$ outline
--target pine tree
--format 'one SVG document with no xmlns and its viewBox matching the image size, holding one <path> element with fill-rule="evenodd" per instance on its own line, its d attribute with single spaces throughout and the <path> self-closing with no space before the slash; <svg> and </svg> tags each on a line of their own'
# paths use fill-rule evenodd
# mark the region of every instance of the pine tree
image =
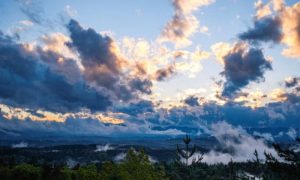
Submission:
<svg viewBox="0 0 300 180">
<path fill-rule="evenodd" d="M 277 153 L 279 157 L 283 158 L 286 162 L 281 162 L 277 159 L 270 153 L 265 152 L 266 162 L 267 165 L 270 170 L 276 173 L 278 173 L 288 179 L 300 179 L 300 157 L 299 152 L 296 152 L 295 149 L 286 148 L 282 148 L 279 144 L 273 144 L 273 146 Z M 298 146 L 299 146 L 300 140 L 298 137 L 296 140 Z"/>
<path fill-rule="evenodd" d="M 201 152 L 197 157 L 193 157 L 196 152 L 196 148 L 195 144 L 191 149 L 190 146 L 189 147 L 191 140 L 190 136 L 186 135 L 183 141 L 185 145 L 185 148 L 180 148 L 178 144 L 177 147 L 177 158 L 178 156 L 177 162 L 180 166 L 184 166 L 185 167 L 186 177 L 187 180 L 191 178 L 189 177 L 192 176 L 192 166 L 193 166 L 200 163 L 203 158 L 203 154 Z M 185 161 L 183 162 L 182 163 L 182 158 Z M 189 161 L 191 158 L 191 163 L 189 163 Z"/>
</svg>

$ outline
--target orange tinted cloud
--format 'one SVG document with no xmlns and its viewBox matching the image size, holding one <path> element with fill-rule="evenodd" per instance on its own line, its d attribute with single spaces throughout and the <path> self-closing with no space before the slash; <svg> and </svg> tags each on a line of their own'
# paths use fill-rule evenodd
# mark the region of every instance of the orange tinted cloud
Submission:
<svg viewBox="0 0 300 180">
<path fill-rule="evenodd" d="M 206 6 L 214 2 L 214 0 L 188 0 L 190 1 L 182 0 L 173 0 L 173 5 L 175 9 L 175 14 L 174 14 L 172 19 L 167 24 L 163 30 L 161 35 L 158 40 L 160 42 L 172 42 L 174 43 L 176 48 L 185 47 L 191 44 L 192 43 L 189 39 L 190 35 L 191 36 L 198 31 L 199 33 L 200 31 L 200 24 L 196 17 L 192 13 L 197 10 L 201 7 Z M 205 30 L 206 34 L 208 29 L 206 26 Z"/>
</svg>

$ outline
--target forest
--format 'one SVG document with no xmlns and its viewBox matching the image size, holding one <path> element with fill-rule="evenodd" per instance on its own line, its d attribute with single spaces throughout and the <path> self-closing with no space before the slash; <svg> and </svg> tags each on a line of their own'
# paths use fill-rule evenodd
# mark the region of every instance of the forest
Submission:
<svg viewBox="0 0 300 180">
<path fill-rule="evenodd" d="M 66 179 L 73 180 L 91 180 L 95 179 L 106 180 L 169 180 L 196 180 L 200 179 L 209 180 L 249 180 L 254 179 L 269 180 L 295 180 L 300 179 L 300 159 L 299 152 L 291 148 L 284 148 L 277 144 L 273 144 L 273 147 L 276 151 L 279 158 L 275 158 L 272 154 L 265 152 L 263 160 L 259 158 L 257 151 L 253 151 L 253 158 L 245 162 L 235 162 L 232 160 L 227 164 L 220 163 L 216 164 L 209 164 L 202 162 L 203 154 L 195 156 L 197 149 L 195 146 L 191 146 L 191 138 L 187 135 L 183 140 L 183 147 L 178 146 L 174 151 L 176 158 L 170 162 L 152 162 L 147 154 L 142 150 L 137 150 L 129 148 L 124 158 L 119 162 L 107 161 L 83 165 L 77 164 L 73 167 L 69 167 L 63 163 L 58 163 L 54 164 L 45 162 L 41 163 L 35 160 L 26 162 L 18 163 L 12 158 L 9 160 L 0 162 L 0 179 L 3 180 L 62 180 Z M 300 143 L 300 139 L 296 139 L 298 143 Z"/>
</svg>

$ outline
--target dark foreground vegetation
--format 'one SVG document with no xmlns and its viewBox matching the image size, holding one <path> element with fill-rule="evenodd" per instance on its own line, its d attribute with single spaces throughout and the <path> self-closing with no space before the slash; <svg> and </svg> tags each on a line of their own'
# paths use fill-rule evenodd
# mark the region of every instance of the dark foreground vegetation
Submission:
<svg viewBox="0 0 300 180">
<path fill-rule="evenodd" d="M 189 146 L 190 140 L 188 136 L 184 139 L 185 146 L 181 148 L 177 147 L 177 159 L 171 162 L 165 163 L 152 163 L 147 155 L 142 151 L 136 151 L 130 148 L 123 160 L 117 163 L 112 161 L 107 161 L 100 163 L 91 164 L 82 166 L 78 164 L 71 168 L 64 164 L 52 164 L 32 162 L 18 164 L 13 161 L 0 163 L 0 180 L 33 180 L 37 179 L 46 180 L 62 180 L 66 179 L 75 180 L 91 180 L 96 179 L 123 180 L 143 180 L 186 179 L 193 180 L 208 179 L 223 180 L 245 179 L 296 180 L 300 179 L 300 161 L 299 154 L 293 150 L 289 149 L 285 149 L 276 144 L 273 145 L 282 161 L 277 159 L 270 154 L 266 153 L 264 154 L 266 158 L 264 161 L 258 158 L 257 151 L 254 152 L 253 159 L 243 163 L 237 162 L 231 162 L 227 164 L 218 164 L 210 165 L 201 162 L 202 156 L 193 156 L 197 149 Z M 192 161 L 187 161 L 192 158 Z"/>
</svg>

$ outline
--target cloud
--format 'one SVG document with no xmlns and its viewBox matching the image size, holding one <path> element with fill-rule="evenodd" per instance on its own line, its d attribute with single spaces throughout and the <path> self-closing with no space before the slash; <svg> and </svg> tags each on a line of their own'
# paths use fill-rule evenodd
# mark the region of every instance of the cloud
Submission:
<svg viewBox="0 0 300 180">
<path fill-rule="evenodd" d="M 69 82 L 66 78 L 53 70 L 39 59 L 44 58 L 53 57 L 42 51 L 28 51 L 25 45 L 15 43 L 11 38 L 0 33 L 0 50 L 1 54 L 0 63 L 1 65 L 0 70 L 2 75 L 0 78 L 0 97 L 2 102 L 10 105 L 35 109 L 44 109 L 57 112 L 74 111 L 84 108 L 88 108 L 92 110 L 105 110 L 111 103 L 110 99 L 105 95 L 92 88 L 84 82 L 79 80 L 79 81 L 73 83 Z M 54 53 L 55 57 L 65 58 Z"/>
<path fill-rule="evenodd" d="M 255 5 L 254 3 L 256 10 L 256 19 L 259 19 L 269 15 L 272 14 L 272 13 L 269 3 L 267 4 L 263 4 L 262 0 L 257 0 L 259 1 L 255 2 Z"/>
<path fill-rule="evenodd" d="M 204 6 L 206 6 L 214 2 L 214 0 L 193 0 L 189 1 L 181 0 L 173 0 L 173 6 L 175 9 L 175 13 L 171 21 L 169 21 L 163 30 L 161 35 L 158 40 L 160 41 L 158 42 L 173 42 L 177 48 L 187 46 L 191 44 L 191 42 L 188 38 L 198 31 L 200 32 L 199 23 L 197 19 L 193 14 L 193 12 Z M 207 28 L 204 28 L 204 30 L 207 34 Z"/>
<path fill-rule="evenodd" d="M 255 21 L 254 23 L 254 27 L 243 33 L 239 35 L 239 38 L 242 40 L 247 40 L 254 43 L 257 43 L 261 41 L 268 42 L 270 41 L 276 43 L 280 42 L 282 38 L 281 27 L 281 22 L 279 18 L 275 17 L 264 17 L 260 19 Z"/>
<path fill-rule="evenodd" d="M 192 96 L 187 97 L 184 101 L 184 103 L 190 106 L 199 106 L 198 97 Z"/>
<path fill-rule="evenodd" d="M 70 32 L 70 37 L 71 41 L 67 42 L 67 46 L 71 48 L 79 54 L 81 61 L 80 61 L 83 68 L 83 76 L 88 82 L 97 88 L 111 95 L 114 99 L 118 100 L 127 101 L 138 98 L 138 94 L 151 94 L 152 79 L 143 68 L 137 64 L 133 64 L 124 58 L 116 42 L 111 37 L 97 33 L 93 28 L 84 29 L 76 20 L 71 19 L 67 25 L 67 27 Z M 157 80 L 162 80 L 172 72 L 172 68 L 167 68 L 158 70 Z M 144 74 L 129 74 L 127 73 L 137 71 L 139 68 Z"/>
<path fill-rule="evenodd" d="M 266 140 L 273 142 L 274 140 L 274 139 L 271 133 L 261 133 L 254 131 L 253 134 L 255 136 L 257 136 L 265 139 Z"/>
<path fill-rule="evenodd" d="M 231 97 L 237 93 L 242 88 L 249 84 L 251 82 L 259 82 L 264 79 L 264 74 L 266 70 L 272 70 L 271 62 L 266 59 L 263 54 L 262 50 L 257 48 L 249 47 L 249 45 L 245 43 L 236 43 L 226 54 L 225 52 L 223 58 L 224 66 L 224 70 L 221 74 L 225 77 L 225 81 L 223 90 L 222 95 L 227 97 Z"/>
<path fill-rule="evenodd" d="M 288 89 L 275 92 L 273 94 L 273 98 L 276 99 L 283 101 L 285 101 L 291 103 L 299 103 L 300 101 L 300 81 L 299 77 L 289 77 L 285 79 L 284 84 L 284 86 Z"/>
<path fill-rule="evenodd" d="M 281 53 L 287 57 L 296 58 L 300 56 L 300 20 L 300 3 L 298 2 L 291 6 L 285 5 L 285 1 L 281 0 L 272 0 L 271 2 L 265 5 L 260 1 L 258 3 L 257 14 L 257 18 L 254 19 L 254 26 L 247 31 L 243 33 L 238 36 L 243 40 L 248 40 L 257 43 L 262 42 L 266 42 L 281 43 L 287 46 Z M 261 13 L 268 9 L 272 3 L 273 10 L 272 13 Z"/>
<path fill-rule="evenodd" d="M 219 42 L 214 44 L 211 46 L 211 49 L 217 60 L 223 65 L 224 65 L 224 60 L 223 62 L 224 58 L 222 57 L 225 57 L 232 48 L 232 46 L 228 43 L 223 42 Z"/>
<path fill-rule="evenodd" d="M 126 153 L 122 152 L 118 154 L 113 158 L 115 162 L 119 162 L 125 159 L 126 155 Z"/>
<path fill-rule="evenodd" d="M 209 58 L 211 54 L 210 52 L 205 51 L 201 50 L 199 46 L 192 52 L 180 50 L 174 51 L 173 54 L 175 61 L 174 65 L 177 73 L 182 73 L 180 74 L 188 75 L 189 78 L 195 78 L 196 76 L 203 68 L 201 64 L 201 61 Z"/>
<path fill-rule="evenodd" d="M 300 127 L 299 121 L 300 103 L 286 99 L 282 101 L 268 103 L 265 106 L 254 108 L 244 106 L 242 103 L 230 102 L 223 104 L 218 104 L 213 101 L 203 101 L 199 106 L 178 106 L 167 109 L 159 107 L 151 101 L 142 101 L 126 104 L 121 104 L 110 109 L 113 112 L 100 113 L 102 114 L 88 112 L 70 113 L 66 115 L 62 114 L 60 116 L 61 120 L 56 121 L 52 121 L 51 116 L 39 111 L 37 112 L 27 111 L 27 113 L 32 112 L 32 115 L 25 118 L 18 118 L 22 115 L 25 116 L 25 112 L 15 113 L 21 110 L 16 109 L 9 112 L 1 106 L 0 131 L 8 136 L 33 137 L 48 137 L 50 135 L 63 137 L 73 135 L 116 136 L 130 137 L 135 136 L 176 136 L 188 133 L 194 135 L 199 133 L 212 134 L 210 126 L 224 120 L 233 126 L 238 126 L 247 127 L 247 130 L 255 130 L 265 137 L 276 134 L 276 127 L 283 131 L 287 130 L 291 127 Z M 16 116 L 8 116 L 13 113 Z M 45 120 L 44 116 L 49 118 Z"/>
<path fill-rule="evenodd" d="M 292 139 L 296 139 L 297 138 L 297 134 L 298 134 L 296 130 L 294 128 L 290 128 L 288 132 L 286 134 L 292 138 Z"/>
<path fill-rule="evenodd" d="M 148 112 L 149 113 L 154 112 L 154 106 L 155 106 L 152 101 L 146 100 L 139 100 L 141 101 L 131 103 L 127 106 L 119 107 L 116 109 L 116 111 L 124 113 L 135 116 L 139 114 L 143 114 Z"/>
<path fill-rule="evenodd" d="M 129 83 L 130 87 L 131 87 L 136 90 L 145 94 L 151 94 L 152 92 L 151 88 L 152 86 L 152 82 L 150 80 L 146 79 L 142 79 L 136 78 L 137 79 L 132 79 Z"/>
<path fill-rule="evenodd" d="M 73 82 L 75 82 L 82 78 L 82 67 L 79 60 L 79 57 L 69 49 L 66 45 L 66 44 L 70 39 L 69 37 L 61 33 L 53 33 L 48 35 L 44 35 L 40 38 L 42 43 L 42 47 L 34 47 L 30 50 L 32 51 L 36 51 L 41 55 L 40 60 L 47 64 L 50 68 L 62 75 L 66 77 L 68 81 Z"/>
<path fill-rule="evenodd" d="M 286 82 L 284 82 L 286 87 L 289 88 L 296 87 L 294 86 L 300 85 L 300 77 L 289 77 L 284 81 Z"/>
<path fill-rule="evenodd" d="M 253 108 L 261 107 L 265 105 L 267 97 L 267 95 L 260 91 L 253 91 L 251 92 L 242 92 L 238 93 L 234 100 L 236 102 L 242 103 L 244 105 Z"/>
<path fill-rule="evenodd" d="M 280 16 L 282 23 L 282 30 L 284 35 L 282 39 L 282 43 L 286 45 L 288 47 L 282 52 L 285 56 L 289 57 L 296 58 L 300 56 L 300 6 L 300 2 L 297 3 L 293 5 L 294 6 L 288 7 L 286 6 L 282 11 L 281 9 L 279 17 Z"/>
<path fill-rule="evenodd" d="M 13 144 L 12 147 L 13 148 L 24 148 L 28 147 L 28 143 L 24 142 L 21 142 L 17 144 Z"/>
<path fill-rule="evenodd" d="M 66 5 L 64 9 L 65 13 L 71 18 L 74 18 L 77 14 L 78 13 L 76 9 L 75 9 L 69 5 Z"/>
<path fill-rule="evenodd" d="M 14 36 L 19 39 L 20 37 L 20 33 L 21 33 L 28 30 L 34 25 L 33 22 L 32 22 L 29 20 L 22 20 L 20 21 L 14 25 L 14 27 L 9 30 L 9 33 L 13 34 L 11 35 Z"/>
<path fill-rule="evenodd" d="M 106 152 L 110 150 L 111 150 L 115 149 L 111 146 L 109 145 L 111 144 L 106 144 L 104 145 L 97 145 L 96 148 L 95 152 Z"/>
<path fill-rule="evenodd" d="M 21 11 L 27 16 L 30 21 L 36 24 L 42 25 L 47 27 L 51 27 L 52 26 L 51 22 L 47 19 L 45 17 L 44 11 L 41 5 L 42 1 L 36 0 L 15 0 L 20 6 Z"/>
<path fill-rule="evenodd" d="M 220 147 L 227 152 L 222 152 L 214 150 L 209 151 L 208 153 L 204 154 L 203 158 L 203 162 L 210 164 L 220 163 L 224 163 L 226 164 L 231 161 L 240 162 L 244 162 L 253 159 L 253 154 L 256 149 L 260 159 L 264 159 L 264 152 L 270 153 L 277 157 L 278 157 L 276 151 L 265 143 L 263 139 L 255 139 L 242 128 L 240 127 L 234 127 L 226 122 L 222 121 L 211 125 L 211 132 L 213 136 L 217 139 L 220 144 Z"/>
<path fill-rule="evenodd" d="M 175 71 L 173 66 L 172 65 L 166 68 L 157 70 L 155 74 L 155 78 L 157 81 L 161 81 L 166 79 L 170 77 Z"/>
<path fill-rule="evenodd" d="M 156 42 L 152 42 L 141 38 L 136 38 L 124 37 L 122 41 L 118 43 L 120 48 L 121 53 L 126 60 L 127 58 L 127 66 L 135 67 L 130 70 L 131 75 L 147 77 L 147 79 L 151 79 L 153 81 L 159 81 L 168 80 L 176 75 L 181 74 L 186 75 L 190 78 L 195 78 L 198 73 L 203 69 L 201 63 L 201 61 L 210 57 L 210 52 L 202 50 L 197 46 L 194 51 L 180 50 L 171 50 L 165 46 Z"/>
<path fill-rule="evenodd" d="M 90 29 L 83 29 L 79 23 L 72 19 L 68 23 L 67 27 L 70 32 L 71 42 L 66 43 L 68 46 L 75 49 L 79 53 L 82 60 L 82 64 L 85 69 L 87 78 L 93 81 L 101 86 L 109 86 L 113 85 L 116 80 L 117 82 L 117 77 L 120 72 L 120 65 L 121 61 L 113 51 L 113 40 L 107 36 L 103 36 L 99 34 L 93 29 L 89 28 Z M 100 74 L 104 72 L 106 74 Z"/>
</svg>

